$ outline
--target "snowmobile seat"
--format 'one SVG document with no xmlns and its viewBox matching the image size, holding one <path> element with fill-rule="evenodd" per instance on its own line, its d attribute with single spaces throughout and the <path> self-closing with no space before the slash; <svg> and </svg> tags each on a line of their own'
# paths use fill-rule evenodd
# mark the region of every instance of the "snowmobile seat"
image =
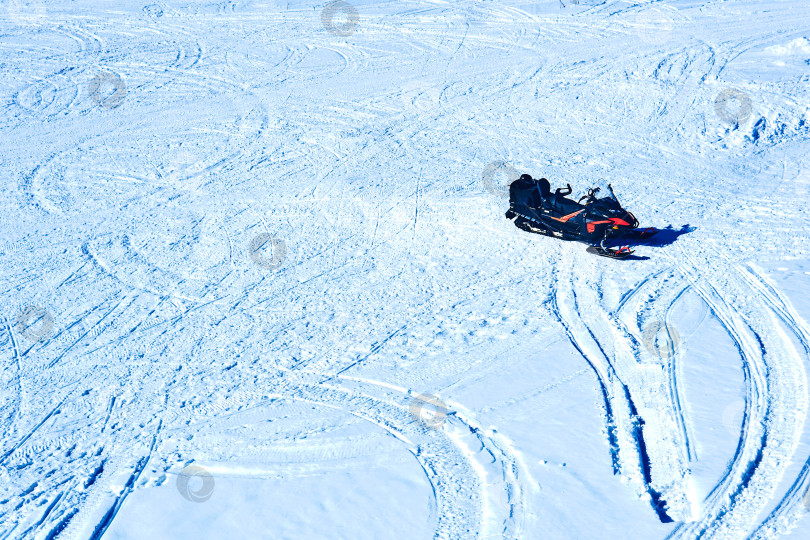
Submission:
<svg viewBox="0 0 810 540">
<path fill-rule="evenodd" d="M 583 209 L 584 206 L 557 193 L 552 196 L 552 203 L 554 210 L 565 216 Z"/>
<path fill-rule="evenodd" d="M 537 181 L 537 185 L 540 191 L 541 196 L 545 199 L 549 198 L 551 194 L 550 189 L 550 185 L 549 181 L 545 178 L 541 178 Z"/>
</svg>

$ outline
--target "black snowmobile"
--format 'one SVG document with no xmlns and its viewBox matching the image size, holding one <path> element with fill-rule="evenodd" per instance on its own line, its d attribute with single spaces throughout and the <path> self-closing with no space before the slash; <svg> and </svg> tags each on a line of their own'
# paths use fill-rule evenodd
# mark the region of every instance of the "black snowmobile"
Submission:
<svg viewBox="0 0 810 540">
<path fill-rule="evenodd" d="M 572 191 L 570 184 L 551 193 L 549 181 L 544 178 L 536 180 L 526 173 L 510 184 L 510 207 L 506 214 L 507 219 L 514 220 L 515 226 L 529 232 L 537 233 L 566 240 L 574 240 L 589 243 L 588 252 L 612 258 L 624 258 L 633 253 L 628 246 L 613 248 L 608 245 L 614 241 L 643 239 L 655 233 L 655 229 L 637 229 L 639 223 L 633 214 L 622 208 L 611 187 L 589 189 L 588 193 L 577 201 L 566 198 Z"/>
</svg>

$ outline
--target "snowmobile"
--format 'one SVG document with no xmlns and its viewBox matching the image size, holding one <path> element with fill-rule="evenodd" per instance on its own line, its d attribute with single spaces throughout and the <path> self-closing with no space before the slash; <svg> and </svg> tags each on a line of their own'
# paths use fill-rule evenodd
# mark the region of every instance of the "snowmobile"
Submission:
<svg viewBox="0 0 810 540">
<path fill-rule="evenodd" d="M 510 207 L 506 215 L 520 229 L 566 240 L 575 240 L 590 244 L 586 251 L 598 255 L 618 259 L 625 258 L 633 253 L 628 246 L 615 248 L 608 245 L 618 240 L 637 240 L 646 238 L 658 231 L 654 229 L 638 229 L 639 222 L 633 214 L 622 208 L 609 183 L 606 188 L 592 188 L 577 201 L 566 198 L 573 192 L 569 183 L 566 188 L 558 188 L 552 194 L 549 181 L 543 177 L 536 181 L 529 174 L 524 174 L 509 185 Z"/>
</svg>

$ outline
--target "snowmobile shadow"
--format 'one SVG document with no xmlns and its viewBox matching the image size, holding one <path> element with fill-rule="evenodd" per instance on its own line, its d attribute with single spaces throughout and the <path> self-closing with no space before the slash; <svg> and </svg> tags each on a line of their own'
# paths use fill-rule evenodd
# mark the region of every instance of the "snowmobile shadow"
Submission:
<svg viewBox="0 0 810 540">
<path fill-rule="evenodd" d="M 631 243 L 634 245 L 640 245 L 658 247 L 668 246 L 675 242 L 680 236 L 690 233 L 696 230 L 696 227 L 693 227 L 688 224 L 684 224 L 680 229 L 674 229 L 672 225 L 670 225 L 663 229 L 659 229 L 657 233 L 648 239 L 638 240 Z"/>
<path fill-rule="evenodd" d="M 697 229 L 687 224 L 676 230 L 670 225 L 663 229 L 659 229 L 654 235 L 646 239 L 637 239 L 626 242 L 631 247 L 644 246 L 661 247 L 669 245 L 675 242 L 681 235 L 692 232 Z M 621 258 L 623 260 L 649 260 L 650 257 L 632 254 Z"/>
<path fill-rule="evenodd" d="M 641 256 L 633 254 L 631 254 L 622 258 L 621 260 L 625 261 L 632 260 L 648 260 L 651 258 L 647 256 Z"/>
</svg>

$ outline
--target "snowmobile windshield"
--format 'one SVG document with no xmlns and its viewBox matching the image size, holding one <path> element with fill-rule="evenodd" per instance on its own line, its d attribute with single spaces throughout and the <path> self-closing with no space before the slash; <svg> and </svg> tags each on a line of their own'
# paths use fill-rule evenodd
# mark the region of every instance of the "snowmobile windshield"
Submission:
<svg viewBox="0 0 810 540">
<path fill-rule="evenodd" d="M 618 204 L 620 204 L 614 193 L 609 183 L 604 181 L 596 184 L 593 188 L 593 195 L 594 199 L 599 200 L 605 200 L 605 202 L 612 202 Z"/>
<path fill-rule="evenodd" d="M 602 184 L 598 184 L 589 190 L 586 204 L 589 209 L 589 215 L 596 216 L 608 217 L 622 211 L 622 207 L 609 184 L 606 183 Z"/>
</svg>

